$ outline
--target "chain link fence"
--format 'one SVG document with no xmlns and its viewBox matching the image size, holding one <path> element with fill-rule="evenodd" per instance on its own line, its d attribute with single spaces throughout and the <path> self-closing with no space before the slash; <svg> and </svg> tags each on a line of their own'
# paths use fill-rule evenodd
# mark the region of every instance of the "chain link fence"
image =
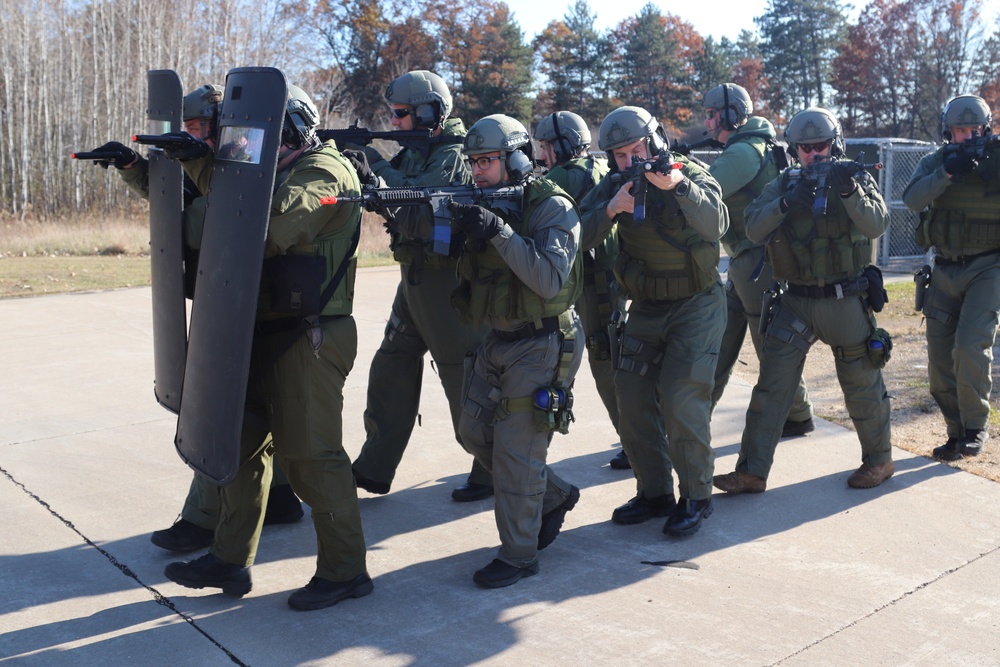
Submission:
<svg viewBox="0 0 1000 667">
<path fill-rule="evenodd" d="M 900 271 L 909 270 L 909 264 L 919 265 L 926 254 L 916 245 L 914 232 L 919 218 L 918 214 L 911 212 L 902 201 L 903 193 L 920 159 L 938 148 L 934 143 L 906 139 L 890 138 L 858 138 L 845 140 L 848 157 L 855 159 L 863 152 L 864 163 L 883 163 L 883 168 L 872 173 L 887 204 L 890 219 L 889 228 L 876 244 L 876 263 L 883 268 L 898 267 Z M 719 155 L 720 151 L 700 151 L 693 151 L 691 155 L 711 165 Z"/>
</svg>

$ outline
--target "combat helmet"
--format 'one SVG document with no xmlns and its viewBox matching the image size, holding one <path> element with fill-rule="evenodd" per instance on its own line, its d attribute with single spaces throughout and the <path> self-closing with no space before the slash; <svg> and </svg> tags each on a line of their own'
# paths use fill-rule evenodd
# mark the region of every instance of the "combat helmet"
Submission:
<svg viewBox="0 0 1000 667">
<path fill-rule="evenodd" d="M 827 141 L 831 142 L 831 156 L 838 156 L 843 155 L 845 150 L 841 125 L 835 116 L 828 110 L 820 107 L 810 107 L 795 114 L 789 122 L 784 133 L 785 140 L 788 145 L 788 151 L 794 158 L 798 158 L 796 145 L 801 144 L 813 144 Z"/>
<path fill-rule="evenodd" d="M 214 120 L 218 114 L 219 105 L 223 99 L 224 89 L 220 86 L 213 84 L 206 84 L 184 96 L 182 104 L 182 121 L 201 119 Z"/>
<path fill-rule="evenodd" d="M 941 117 L 942 135 L 946 141 L 951 140 L 951 127 L 956 126 L 978 126 L 983 136 L 991 125 L 992 119 L 991 110 L 983 98 L 975 95 L 967 94 L 955 97 L 946 104 Z"/>
<path fill-rule="evenodd" d="M 704 96 L 702 102 L 703 108 L 719 111 L 719 127 L 730 132 L 745 124 L 753 110 L 753 104 L 748 92 L 744 87 L 733 83 L 724 83 L 708 91 Z"/>
<path fill-rule="evenodd" d="M 319 119 L 319 112 L 309 96 L 302 89 L 290 83 L 287 87 L 287 98 L 285 119 L 281 139 L 282 143 L 298 148 L 304 145 L 312 143 L 315 139 L 315 132 Z"/>
<path fill-rule="evenodd" d="M 591 133 L 584 119 L 575 113 L 567 111 L 558 111 L 543 118 L 536 127 L 534 133 L 534 139 L 552 143 L 555 153 L 556 160 L 561 163 L 566 161 L 577 155 L 579 151 L 589 148 L 591 141 Z"/>
<path fill-rule="evenodd" d="M 649 112 L 642 108 L 633 106 L 623 106 L 610 112 L 601 124 L 599 132 L 599 146 L 601 150 L 608 151 L 631 144 L 640 139 L 646 138 L 650 140 L 650 154 L 655 156 L 669 147 L 657 121 Z M 609 161 L 613 166 L 614 160 Z"/>
<path fill-rule="evenodd" d="M 445 82 L 438 74 L 425 70 L 416 70 L 407 73 L 390 82 L 385 92 L 385 98 L 390 103 L 409 105 L 419 127 L 436 128 L 448 118 L 453 107 L 452 96 Z"/>
<path fill-rule="evenodd" d="M 505 155 L 505 164 L 509 179 L 517 184 L 533 172 L 533 164 L 530 137 L 524 125 L 512 117 L 500 114 L 494 114 L 478 120 L 469 130 L 464 140 L 463 153 L 468 156 L 500 151 Z"/>
</svg>

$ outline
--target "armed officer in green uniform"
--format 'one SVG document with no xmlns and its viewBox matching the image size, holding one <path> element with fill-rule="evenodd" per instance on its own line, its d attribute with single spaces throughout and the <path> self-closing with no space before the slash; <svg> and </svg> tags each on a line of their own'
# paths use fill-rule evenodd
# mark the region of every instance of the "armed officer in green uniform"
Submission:
<svg viewBox="0 0 1000 667">
<path fill-rule="evenodd" d="M 788 281 L 778 303 L 761 316 L 770 320 L 765 334 L 758 383 L 754 386 L 735 472 L 715 477 L 714 486 L 730 494 L 763 492 L 783 425 L 791 407 L 809 349 L 819 339 L 831 347 L 845 402 L 862 446 L 862 464 L 847 480 L 852 488 L 874 488 L 893 475 L 894 465 L 891 457 L 890 406 L 881 371 L 892 343 L 877 329 L 869 293 L 883 288 L 868 266 L 872 256 L 872 240 L 882 235 L 888 226 L 888 211 L 874 181 L 854 163 L 842 158 L 845 150 L 839 121 L 827 109 L 811 107 L 793 116 L 785 132 L 790 154 L 799 161 L 773 180 L 746 210 L 746 234 L 751 241 L 765 244 L 775 280 Z M 825 188 L 818 176 L 825 173 Z"/>
<path fill-rule="evenodd" d="M 585 332 L 589 363 L 601 399 L 617 432 L 619 415 L 614 386 L 614 370 L 611 362 L 608 329 L 614 310 L 624 310 L 613 268 L 618 251 L 616 234 L 612 233 L 596 248 L 580 253 L 583 264 L 583 292 L 575 306 Z M 544 177 L 559 186 L 578 203 L 608 172 L 607 162 L 590 155 L 591 133 L 583 117 L 568 111 L 558 111 L 543 118 L 535 128 L 534 136 L 543 152 L 538 161 L 550 168 Z M 622 451 L 611 460 L 611 466 L 620 469 L 630 468 L 626 454 Z"/>
<path fill-rule="evenodd" d="M 557 537 L 565 516 L 579 500 L 579 489 L 563 481 L 546 464 L 547 451 L 554 429 L 566 433 L 571 416 L 571 386 L 582 359 L 582 330 L 572 305 L 579 296 L 582 269 L 577 256 L 580 227 L 574 201 L 552 182 L 534 177 L 530 138 L 521 122 L 500 114 L 485 117 L 470 127 L 463 150 L 471 164 L 477 187 L 523 186 L 522 206 L 504 210 L 452 203 L 455 224 L 467 238 L 458 266 L 460 283 L 452 298 L 463 319 L 485 324 L 490 329 L 475 354 L 467 358 L 460 432 L 464 445 L 493 475 L 496 494 L 495 512 L 501 543 L 497 558 L 474 574 L 475 584 L 487 588 L 505 587 L 539 571 L 537 553 Z"/>
<path fill-rule="evenodd" d="M 947 428 L 947 442 L 933 450 L 933 457 L 948 462 L 979 454 L 988 438 L 987 424 L 990 413 L 991 369 L 1000 311 L 1000 181 L 1000 142 L 994 142 L 985 150 L 974 153 L 961 144 L 991 141 L 991 109 L 981 97 L 963 94 L 949 101 L 942 114 L 942 131 L 948 144 L 920 161 L 902 197 L 912 211 L 924 211 L 916 232 L 917 243 L 925 249 L 935 248 L 933 272 L 924 271 L 924 281 L 918 288 L 927 325 L 928 369 L 931 393 L 944 417 Z"/>
<path fill-rule="evenodd" d="M 219 508 L 219 487 L 203 476 L 195 472 L 179 518 L 170 528 L 154 531 L 150 538 L 153 544 L 170 552 L 185 553 L 206 548 L 212 544 Z M 182 119 L 184 131 L 204 141 L 211 147 L 215 147 L 217 119 L 224 88 L 213 84 L 206 84 L 186 95 L 182 101 Z M 193 284 L 207 199 L 189 178 L 184 178 L 184 225 L 185 289 L 189 297 L 193 295 Z M 98 162 L 106 168 L 113 164 L 128 187 L 144 199 L 149 198 L 149 174 L 148 161 L 132 149 L 118 142 L 110 142 L 94 150 L 117 153 L 118 157 L 112 162 Z M 279 465 L 275 465 L 265 516 L 265 525 L 292 523 L 301 519 L 304 513 L 301 506 Z"/>
<path fill-rule="evenodd" d="M 710 410 L 713 379 L 726 318 L 725 297 L 718 270 L 720 238 L 728 228 L 728 215 L 719 185 L 707 171 L 681 155 L 671 154 L 657 120 L 644 108 L 625 106 L 612 111 L 601 124 L 598 145 L 612 157 L 612 172 L 583 199 L 584 250 L 601 242 L 616 223 L 621 246 L 614 273 L 632 300 L 621 341 L 615 381 L 620 413 L 620 436 L 637 480 L 637 495 L 612 513 L 613 522 L 633 525 L 655 517 L 667 517 L 663 532 L 676 537 L 694 534 L 712 510 L 713 451 L 710 442 Z M 641 172 L 648 186 L 643 210 L 636 198 L 645 184 L 628 180 L 620 185 L 613 182 L 614 173 L 632 169 L 633 159 L 662 158 L 680 167 Z M 672 467 L 677 466 L 680 497 L 675 499 Z"/>
<path fill-rule="evenodd" d="M 321 198 L 359 195 L 360 185 L 352 164 L 330 145 L 321 144 L 314 133 L 319 114 L 307 94 L 290 84 L 265 247 L 265 267 L 258 300 L 253 352 L 241 442 L 241 465 L 235 481 L 221 489 L 221 510 L 212 547 L 206 555 L 189 562 L 174 562 L 165 567 L 166 578 L 191 588 L 221 588 L 226 594 L 245 595 L 252 587 L 249 567 L 255 559 L 271 473 L 272 454 L 278 458 L 296 492 L 310 505 L 319 549 L 314 577 L 288 598 L 288 605 L 300 610 L 317 609 L 369 594 L 374 588 L 366 570 L 366 550 L 349 457 L 342 446 L 343 389 L 357 352 L 357 327 L 351 315 L 356 265 L 354 256 L 361 219 L 360 206 L 322 206 Z M 292 271 L 296 265 L 314 267 L 319 256 L 326 268 L 318 292 L 325 290 L 335 277 L 340 279 L 327 303 L 318 305 L 319 315 L 303 319 L 282 312 L 277 264 Z M 212 154 L 185 162 L 185 170 L 205 192 L 214 167 Z M 267 433 L 273 433 L 273 447 L 267 446 Z"/>
<path fill-rule="evenodd" d="M 402 207 L 395 212 L 396 223 L 392 233 L 393 256 L 400 264 L 401 278 L 382 343 L 371 363 L 365 414 L 366 440 L 353 466 L 358 486 L 372 493 L 387 494 L 417 420 L 425 355 L 429 350 L 447 398 L 456 435 L 461 408 L 462 365 L 464 357 L 477 347 L 484 332 L 460 322 L 448 299 L 456 285 L 455 268 L 459 247 L 455 243 L 449 256 L 431 253 L 431 236 L 418 230 L 429 229 L 432 215 L 429 207 Z M 449 118 L 453 99 L 443 79 L 430 71 L 420 70 L 407 73 L 389 84 L 385 96 L 392 112 L 392 125 L 399 130 L 432 129 L 433 139 L 425 149 L 405 148 L 388 162 L 371 146 L 364 151 L 371 169 L 389 187 L 444 186 L 471 183 L 471 176 L 462 159 L 461 148 L 466 129 L 459 118 Z M 451 492 L 455 501 L 476 501 L 493 495 L 492 477 L 475 461 L 467 481 Z"/>
<path fill-rule="evenodd" d="M 710 172 L 721 186 L 730 217 L 730 228 L 721 239 L 729 257 L 727 291 L 728 315 L 727 327 L 723 337 L 712 399 L 713 410 L 721 398 L 739 355 L 748 329 L 759 360 L 763 341 L 759 329 L 760 311 L 763 294 L 773 281 L 771 269 L 766 260 L 764 245 L 750 241 L 745 232 L 744 209 L 786 165 L 784 149 L 775 144 L 776 135 L 772 124 L 766 119 L 752 115 L 753 104 L 746 89 L 734 83 L 723 83 L 704 94 L 702 105 L 705 110 L 705 126 L 711 138 L 723 146 L 723 151 L 710 167 Z M 782 437 L 803 435 L 814 430 L 812 408 L 803 379 L 796 392 L 792 408 L 782 430 Z"/>
</svg>

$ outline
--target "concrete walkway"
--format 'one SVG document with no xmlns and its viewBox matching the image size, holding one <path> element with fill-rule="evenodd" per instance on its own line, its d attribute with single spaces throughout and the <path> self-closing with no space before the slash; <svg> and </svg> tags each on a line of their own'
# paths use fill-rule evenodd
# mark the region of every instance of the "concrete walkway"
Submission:
<svg viewBox="0 0 1000 667">
<path fill-rule="evenodd" d="M 498 543 L 491 502 L 461 504 L 450 501 L 450 490 L 463 481 L 471 460 L 453 440 L 441 386 L 427 365 L 421 420 L 389 496 L 360 495 L 375 594 L 321 611 L 302 613 L 287 608 L 286 597 L 312 576 L 316 545 L 310 522 L 265 528 L 251 594 L 241 599 L 183 588 L 164 579 L 163 568 L 176 557 L 149 544 L 151 531 L 169 526 L 179 511 L 191 474 L 172 450 L 176 419 L 153 399 L 149 289 L 0 300 L 0 665 L 546 665 L 1000 665 L 1000 485 L 896 449 L 896 476 L 875 490 L 848 489 L 845 479 L 861 462 L 854 433 L 822 421 L 814 434 L 781 443 L 767 493 L 758 496 L 716 497 L 716 511 L 695 537 L 679 541 L 661 535 L 662 520 L 629 527 L 610 523 L 611 510 L 635 494 L 632 474 L 607 467 L 617 441 L 585 366 L 577 383 L 577 422 L 568 436 L 556 436 L 549 457 L 560 474 L 583 490 L 557 541 L 541 554 L 541 574 L 503 590 L 483 591 L 474 586 L 470 575 L 490 560 Z M 346 395 L 345 443 L 353 458 L 361 447 L 367 374 L 399 277 L 395 267 L 361 271 L 356 304 L 362 347 Z M 733 470 L 751 387 L 734 380 L 715 416 L 713 434 L 719 472 Z"/>
</svg>

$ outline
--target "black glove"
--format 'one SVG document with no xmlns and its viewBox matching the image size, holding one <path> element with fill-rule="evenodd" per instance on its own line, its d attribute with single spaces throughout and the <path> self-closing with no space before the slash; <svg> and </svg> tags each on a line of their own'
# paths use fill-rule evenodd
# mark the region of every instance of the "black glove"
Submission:
<svg viewBox="0 0 1000 667">
<path fill-rule="evenodd" d="M 815 199 L 814 184 L 811 180 L 800 179 L 793 189 L 785 195 L 784 201 L 788 211 L 799 209 L 811 209 Z"/>
<path fill-rule="evenodd" d="M 179 140 L 177 145 L 173 146 L 164 146 L 163 151 L 166 157 L 173 160 L 185 161 L 197 159 L 208 155 L 211 151 L 209 145 L 202 140 L 185 132 L 171 132 L 163 135 L 164 139 L 174 139 Z"/>
<path fill-rule="evenodd" d="M 350 162 L 357 174 L 362 185 L 377 187 L 379 183 L 379 179 L 370 168 L 367 157 L 363 151 L 359 150 L 343 150 L 342 153 L 346 159 Z"/>
<path fill-rule="evenodd" d="M 833 164 L 828 176 L 828 183 L 834 191 L 844 194 L 852 192 L 857 185 L 854 175 L 857 171 L 853 167 L 853 163 L 840 161 Z"/>
<path fill-rule="evenodd" d="M 488 240 L 498 235 L 505 222 L 493 213 L 477 205 L 468 205 L 452 202 L 449 206 L 456 224 L 470 237 Z"/>
<path fill-rule="evenodd" d="M 105 144 L 93 150 L 93 152 L 114 153 L 114 159 L 98 160 L 94 163 L 106 169 L 112 164 L 119 170 L 123 169 L 140 159 L 140 155 L 132 149 L 118 142 L 113 141 Z"/>
<path fill-rule="evenodd" d="M 978 162 L 970 155 L 963 151 L 959 151 L 945 159 L 944 168 L 947 173 L 951 175 L 965 175 L 970 173 L 978 166 Z"/>
</svg>

